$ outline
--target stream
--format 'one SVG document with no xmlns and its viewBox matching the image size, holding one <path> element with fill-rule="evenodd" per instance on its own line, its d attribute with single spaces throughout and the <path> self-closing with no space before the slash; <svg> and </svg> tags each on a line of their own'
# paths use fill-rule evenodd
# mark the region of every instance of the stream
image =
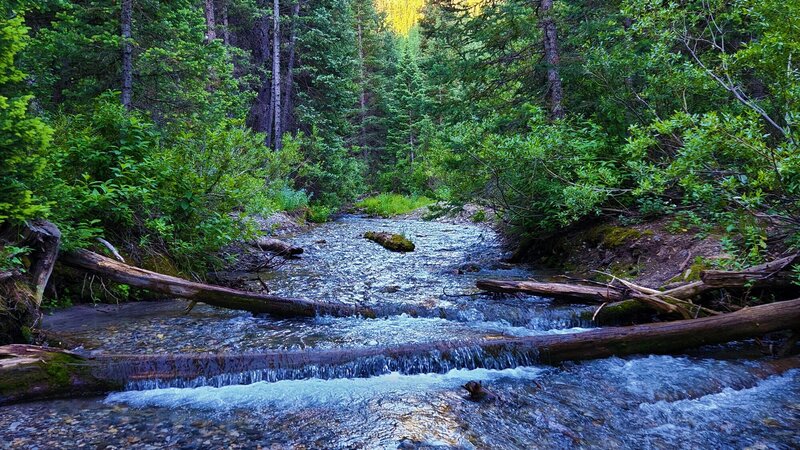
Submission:
<svg viewBox="0 0 800 450">
<path fill-rule="evenodd" d="M 724 448 L 783 449 L 800 448 L 800 369 L 771 376 L 754 343 L 744 342 L 695 350 L 683 355 L 612 358 L 551 367 L 506 357 L 490 368 L 475 366 L 473 354 L 452 360 L 446 367 L 428 357 L 405 363 L 401 370 L 389 364 L 371 366 L 367 372 L 355 368 L 286 372 L 271 371 L 161 383 L 157 380 L 129 384 L 126 390 L 98 398 L 37 402 L 0 408 L 0 448 L 366 448 L 370 449 L 665 448 Z M 306 253 L 261 276 L 273 293 L 372 306 L 383 313 L 378 319 L 352 318 L 278 319 L 199 305 L 184 315 L 185 301 L 172 301 L 74 307 L 46 318 L 44 327 L 63 336 L 83 353 L 165 354 L 206 352 L 243 354 L 276 349 L 305 350 L 392 346 L 436 341 L 479 342 L 500 337 L 581 332 L 592 326 L 580 314 L 594 308 L 527 296 L 497 296 L 477 293 L 474 284 L 480 278 L 524 279 L 535 275 L 528 267 L 504 265 L 499 236 L 482 225 L 347 216 L 285 239 L 306 249 Z M 408 254 L 392 253 L 360 237 L 367 230 L 401 232 L 416 243 L 417 250 Z M 463 383 L 478 380 L 498 396 L 494 401 L 477 403 L 466 399 Z"/>
</svg>

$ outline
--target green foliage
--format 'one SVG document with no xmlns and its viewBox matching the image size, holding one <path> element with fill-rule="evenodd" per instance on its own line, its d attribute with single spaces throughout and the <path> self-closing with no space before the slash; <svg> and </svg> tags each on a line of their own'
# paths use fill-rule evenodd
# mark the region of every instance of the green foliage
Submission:
<svg viewBox="0 0 800 450">
<path fill-rule="evenodd" d="M 351 152 L 340 140 L 325 140 L 315 126 L 310 136 L 300 134 L 293 138 L 287 137 L 284 143 L 284 147 L 296 149 L 303 156 L 303 161 L 297 172 L 296 182 L 299 187 L 309 194 L 310 198 L 320 204 L 328 206 L 335 206 L 347 201 L 353 200 L 364 188 L 364 181 L 363 177 L 364 167 L 362 162 L 352 157 Z"/>
<path fill-rule="evenodd" d="M 27 247 L 20 247 L 9 245 L 4 245 L 0 244 L 0 272 L 7 272 L 15 270 L 22 272 L 25 272 L 23 258 L 30 253 L 31 249 Z"/>
<path fill-rule="evenodd" d="M 45 216 L 49 213 L 50 204 L 35 188 L 38 182 L 48 178 L 47 146 L 50 140 L 52 131 L 41 119 L 30 114 L 29 107 L 33 98 L 28 92 L 23 82 L 26 76 L 16 65 L 17 54 L 24 49 L 28 41 L 27 30 L 21 16 L 9 17 L 4 15 L 0 17 L 0 223 L 5 221 L 20 222 L 33 218 Z"/>
<path fill-rule="evenodd" d="M 308 209 L 307 216 L 308 220 L 313 223 L 323 223 L 329 220 L 330 216 L 333 212 L 332 208 L 322 205 L 313 205 Z"/>
<path fill-rule="evenodd" d="M 423 196 L 406 196 L 399 194 L 388 194 L 384 193 L 379 195 L 367 198 L 357 203 L 356 206 L 362 209 L 368 214 L 383 217 L 391 217 L 404 214 L 429 205 L 435 201 Z"/>
</svg>

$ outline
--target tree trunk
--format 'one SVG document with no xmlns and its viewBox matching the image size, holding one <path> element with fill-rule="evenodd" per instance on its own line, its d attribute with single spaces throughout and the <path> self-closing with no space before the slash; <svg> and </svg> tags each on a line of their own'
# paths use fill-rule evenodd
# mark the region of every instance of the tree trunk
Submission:
<svg viewBox="0 0 800 450">
<path fill-rule="evenodd" d="M 231 45 L 230 37 L 230 33 L 228 11 L 228 4 L 226 0 L 223 0 L 222 5 L 222 30 L 221 28 L 223 38 L 223 42 L 226 47 Z"/>
<path fill-rule="evenodd" d="M 265 145 L 271 145 L 271 137 L 272 125 L 271 118 L 272 110 L 271 91 L 272 93 L 271 80 L 262 75 L 249 120 L 250 126 L 257 132 L 265 133 Z M 253 32 L 253 38 L 256 43 L 254 51 L 254 65 L 260 69 L 266 67 L 271 58 L 271 52 L 269 28 L 269 19 L 266 15 L 259 18 L 256 22 L 255 30 Z"/>
<path fill-rule="evenodd" d="M 273 0 L 273 38 L 272 73 L 273 81 L 272 79 L 273 93 L 272 93 L 274 108 L 274 138 L 275 150 L 280 150 L 282 146 L 281 109 L 281 90 L 280 45 L 281 41 L 280 26 L 280 9 L 279 0 Z"/>
<path fill-rule="evenodd" d="M 290 36 L 288 44 L 288 57 L 284 87 L 281 121 L 282 130 L 291 130 L 289 122 L 289 117 L 292 107 L 292 98 L 294 87 L 294 70 L 296 54 L 295 50 L 297 35 L 297 22 L 299 17 L 300 7 L 300 0 L 295 0 L 292 9 L 292 16 Z"/>
<path fill-rule="evenodd" d="M 17 270 L 6 272 L 0 272 L 0 344 L 5 343 L 30 342 L 31 334 L 41 316 L 40 308 L 44 294 L 58 255 L 61 235 L 59 230 L 51 223 L 39 220 L 20 228 L 6 225 L 0 228 L 0 246 L 10 244 L 22 247 L 30 247 L 32 251 L 29 256 L 31 262 L 26 271 Z"/>
<path fill-rule="evenodd" d="M 96 363 L 104 376 L 117 382 L 157 379 L 163 381 L 181 379 L 186 380 L 223 374 L 267 370 L 280 371 L 292 378 L 291 372 L 313 367 L 316 377 L 339 372 L 353 374 L 353 365 L 357 365 L 356 376 L 369 376 L 381 371 L 394 370 L 406 373 L 443 372 L 456 367 L 465 368 L 481 367 L 503 369 L 525 364 L 556 364 L 571 360 L 582 360 L 638 354 L 659 354 L 677 352 L 704 345 L 716 344 L 760 336 L 767 333 L 796 328 L 800 322 L 800 299 L 747 308 L 733 313 L 712 317 L 625 327 L 602 328 L 580 333 L 501 338 L 478 342 L 461 342 L 445 341 L 402 345 L 389 347 L 369 346 L 347 349 L 271 351 L 247 355 L 231 355 L 187 354 L 164 356 L 111 355 L 98 357 Z M 459 355 L 470 355 L 459 360 Z"/>
<path fill-rule="evenodd" d="M 553 4 L 553 0 L 541 0 L 541 25 L 543 36 L 543 43 L 545 58 L 547 66 L 547 100 L 550 111 L 550 115 L 552 119 L 560 119 L 564 117 L 563 103 L 563 89 L 559 71 L 560 59 L 558 44 L 557 27 L 552 12 Z"/>
<path fill-rule="evenodd" d="M 35 305 L 37 309 L 41 306 L 44 292 L 55 265 L 56 260 L 58 256 L 61 237 L 59 229 L 52 223 L 45 221 L 34 221 L 28 228 L 36 249 L 31 255 L 33 262 L 30 268 L 30 273 L 32 280 L 32 284 L 35 290 L 34 295 Z"/>
<path fill-rule="evenodd" d="M 194 282 L 134 267 L 86 250 L 77 250 L 62 255 L 59 260 L 63 263 L 109 279 L 116 282 L 164 294 L 201 302 L 214 306 L 231 309 L 289 317 L 313 317 L 319 315 L 346 316 L 359 315 L 374 317 L 375 313 L 371 309 L 345 304 L 324 303 L 300 298 L 290 298 L 244 291 Z"/>
<path fill-rule="evenodd" d="M 132 66 L 132 0 L 122 0 L 121 7 L 121 26 L 122 48 L 122 74 L 121 103 L 127 110 L 131 109 L 133 85 Z"/>
<path fill-rule="evenodd" d="M 204 0 L 204 11 L 206 22 L 207 29 L 206 36 L 206 42 L 210 42 L 217 38 L 216 33 L 216 24 L 214 6 L 214 0 Z"/>
<path fill-rule="evenodd" d="M 359 86 L 360 90 L 359 95 L 359 145 L 362 149 L 362 158 L 366 164 L 369 156 L 366 140 L 366 127 L 365 125 L 367 112 L 366 89 L 366 77 L 363 41 L 363 31 L 362 18 L 359 13 L 357 20 L 357 40 L 359 64 Z"/>
</svg>

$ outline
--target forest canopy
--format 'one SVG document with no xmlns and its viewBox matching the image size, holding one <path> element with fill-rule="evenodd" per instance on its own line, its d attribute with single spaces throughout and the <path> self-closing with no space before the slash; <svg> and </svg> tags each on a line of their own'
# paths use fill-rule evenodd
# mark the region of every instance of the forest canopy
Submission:
<svg viewBox="0 0 800 450">
<path fill-rule="evenodd" d="M 308 219 L 324 221 L 330 213 L 372 191 L 424 196 L 453 205 L 473 202 L 494 209 L 507 232 L 517 237 L 544 236 L 590 221 L 612 218 L 632 222 L 667 216 L 679 231 L 722 232 L 733 264 L 760 263 L 772 246 L 793 247 L 800 241 L 800 156 L 796 121 L 800 112 L 800 4 L 773 0 L 657 2 L 625 0 L 598 3 L 582 0 L 503 1 L 241 0 L 53 0 L 3 1 L 0 23 L 0 222 L 19 223 L 46 217 L 61 228 L 66 249 L 82 247 L 99 236 L 118 243 L 139 264 L 158 254 L 174 260 L 181 271 L 199 271 L 220 263 L 216 250 L 253 233 L 251 217 L 277 211 L 305 211 Z M 24 251 L 7 245 L 0 256 L 2 269 L 18 263 Z"/>
</svg>

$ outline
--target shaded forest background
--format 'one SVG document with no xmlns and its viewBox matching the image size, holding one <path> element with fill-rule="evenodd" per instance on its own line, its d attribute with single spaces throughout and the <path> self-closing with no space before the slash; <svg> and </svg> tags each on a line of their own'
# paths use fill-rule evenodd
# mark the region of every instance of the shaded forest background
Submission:
<svg viewBox="0 0 800 450">
<path fill-rule="evenodd" d="M 133 262 L 145 266 L 154 259 L 170 258 L 178 272 L 200 274 L 223 263 L 217 250 L 257 231 L 250 217 L 277 211 L 301 211 L 308 220 L 325 221 L 332 212 L 368 193 L 387 192 L 430 197 L 456 206 L 472 202 L 494 209 L 507 232 L 516 238 L 545 237 L 585 223 L 612 218 L 631 224 L 667 216 L 676 233 L 723 234 L 730 267 L 757 264 L 773 252 L 800 245 L 800 156 L 796 123 L 800 113 L 800 3 L 771 0 L 653 2 L 644 0 L 482 1 L 288 0 L 51 0 L 1 2 L 0 32 L 0 222 L 8 225 L 45 217 L 60 226 L 66 249 L 90 246 L 98 236 L 116 243 Z M 0 272 L 23 266 L 26 248 L 7 245 L 0 250 Z"/>
</svg>

